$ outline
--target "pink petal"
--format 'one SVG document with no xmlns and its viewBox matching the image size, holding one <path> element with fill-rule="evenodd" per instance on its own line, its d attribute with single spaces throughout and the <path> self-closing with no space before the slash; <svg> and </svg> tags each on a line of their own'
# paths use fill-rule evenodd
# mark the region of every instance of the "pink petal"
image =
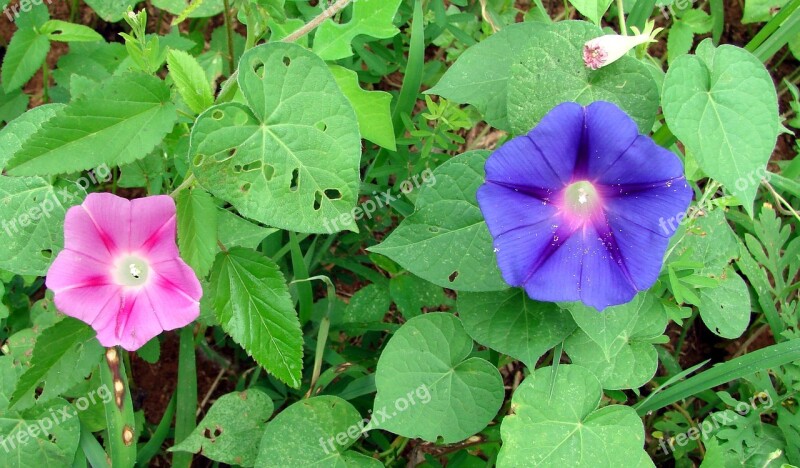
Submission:
<svg viewBox="0 0 800 468">
<path fill-rule="evenodd" d="M 174 259 L 151 266 L 151 276 L 147 285 L 138 289 L 131 289 L 123 293 L 123 303 L 114 322 L 98 332 L 98 338 L 102 336 L 130 351 L 134 351 L 165 330 L 171 330 L 183 327 L 189 324 L 199 316 L 199 300 L 202 295 L 202 289 L 193 271 L 182 260 Z"/>
<path fill-rule="evenodd" d="M 105 346 L 104 339 L 119 345 L 129 351 L 137 350 L 151 339 L 161 333 L 163 329 L 154 311 L 155 307 L 145 292 L 145 288 L 125 290 L 122 295 L 122 302 L 115 322 L 109 324 L 101 330 L 98 330 L 98 338 Z"/>
<path fill-rule="evenodd" d="M 168 196 L 152 196 L 131 201 L 131 216 L 133 221 L 130 227 L 130 248 L 132 252 L 137 252 L 147 257 L 151 263 L 177 258 L 179 254 L 176 244 L 176 208 L 173 199 Z"/>
<path fill-rule="evenodd" d="M 129 242 L 129 234 L 131 222 L 131 205 L 130 201 L 109 193 L 92 193 L 87 196 L 81 207 L 87 214 L 89 220 L 97 231 L 97 237 L 100 242 L 94 249 L 102 248 L 114 255 L 122 251 L 128 250 Z M 65 237 L 68 244 L 74 233 L 76 238 L 75 242 L 80 250 L 91 245 L 87 243 L 91 238 L 85 237 L 89 227 L 84 227 L 75 231 L 69 230 L 75 228 L 74 224 L 65 226 Z M 82 221 L 87 221 L 87 218 L 81 217 Z"/>
<path fill-rule="evenodd" d="M 114 317 L 119 308 L 120 294 L 121 288 L 112 281 L 107 265 L 85 255 L 69 250 L 62 250 L 49 269 L 46 279 L 46 286 L 55 292 L 55 306 L 65 314 L 83 321 L 91 325 L 101 317 Z"/>
<path fill-rule="evenodd" d="M 86 287 L 95 287 L 114 284 L 110 271 L 110 266 L 84 254 L 70 250 L 63 250 L 58 255 L 48 271 L 46 279 L 46 286 L 57 294 L 65 290 Z"/>
<path fill-rule="evenodd" d="M 175 259 L 154 265 L 150 281 L 146 287 L 146 293 L 155 307 L 155 312 L 164 330 L 171 330 L 183 327 L 195 320 L 199 315 L 199 301 L 202 296 L 202 288 L 193 270 L 180 259 Z"/>
</svg>

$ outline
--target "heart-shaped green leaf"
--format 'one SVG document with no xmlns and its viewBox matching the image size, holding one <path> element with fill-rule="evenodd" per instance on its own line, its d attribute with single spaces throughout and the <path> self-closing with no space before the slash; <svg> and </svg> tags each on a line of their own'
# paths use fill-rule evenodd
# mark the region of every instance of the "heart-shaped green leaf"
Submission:
<svg viewBox="0 0 800 468">
<path fill-rule="evenodd" d="M 684 144 L 706 174 L 720 182 L 741 201 L 748 213 L 752 215 L 753 202 L 780 130 L 777 95 L 772 79 L 762 63 L 748 51 L 731 45 L 723 45 L 716 49 L 708 38 L 697 47 L 696 55 L 683 55 L 672 63 L 666 76 L 662 92 L 663 110 L 666 121 L 672 131 Z"/>
<path fill-rule="evenodd" d="M 368 456 L 347 449 L 361 437 L 365 423 L 357 410 L 348 402 L 338 397 L 326 395 L 298 401 L 284 410 L 271 421 L 264 432 L 255 466 L 267 468 L 280 468 L 292 466 L 321 466 L 335 468 L 375 468 L 383 466 L 380 462 Z"/>
<path fill-rule="evenodd" d="M 490 234 L 476 199 L 476 191 L 485 179 L 483 166 L 488 155 L 487 151 L 472 151 L 450 159 L 433 171 L 433 175 L 420 190 L 414 213 L 405 219 L 395 231 L 380 244 L 368 250 L 387 256 L 414 274 L 437 285 L 461 291 L 494 291 L 508 288 L 496 265 Z"/>
<path fill-rule="evenodd" d="M 512 65 L 508 88 L 508 116 L 514 134 L 525 134 L 538 123 L 544 115 L 557 105 L 569 100 L 584 105 L 601 100 L 615 103 L 635 120 L 642 133 L 649 133 L 653 126 L 659 105 L 658 87 L 648 66 L 634 57 L 623 57 L 614 63 L 597 70 L 588 69 L 583 62 L 582 49 L 585 42 L 603 33 L 599 28 L 587 22 L 563 21 L 549 26 L 532 40 L 532 46 Z"/>
<path fill-rule="evenodd" d="M 179 444 L 171 448 L 170 451 L 183 451 L 202 454 L 206 457 L 218 462 L 245 466 L 254 466 L 259 446 L 266 424 L 274 409 L 274 403 L 268 395 L 258 389 L 250 389 L 245 391 L 225 394 L 216 401 L 194 431 Z"/>
<path fill-rule="evenodd" d="M 575 330 L 576 325 L 570 315 L 553 303 L 538 302 L 529 299 L 522 289 L 516 288 L 499 292 L 477 293 L 459 293 L 457 309 L 467 332 L 479 343 L 524 362 L 529 368 L 533 368 L 541 355 L 563 340 Z"/>
<path fill-rule="evenodd" d="M 528 48 L 532 47 L 534 38 L 540 33 L 548 29 L 546 24 L 539 22 L 524 22 L 510 25 L 465 50 L 448 69 L 436 85 L 426 92 L 463 104 L 469 103 L 476 107 L 491 126 L 507 131 L 511 130 L 507 115 L 507 94 L 511 68 L 514 62 L 519 59 Z"/>
<path fill-rule="evenodd" d="M 239 69 L 239 85 L 248 104 L 228 103 L 213 107 L 199 116 L 192 130 L 189 154 L 197 180 L 215 196 L 231 203 L 242 215 L 275 227 L 301 232 L 332 232 L 344 229 L 357 230 L 352 214 L 359 188 L 360 140 L 357 120 L 351 105 L 340 90 L 327 66 L 318 56 L 295 44 L 269 43 L 249 50 L 242 56 Z"/>
<path fill-rule="evenodd" d="M 413 318 L 404 324 L 390 340 L 379 359 L 375 379 L 377 390 L 373 412 L 374 417 L 370 427 L 387 430 L 406 437 L 448 443 L 458 442 L 484 429 L 497 413 L 504 397 L 503 383 L 499 371 L 487 361 L 476 357 L 468 358 L 475 345 L 458 318 L 448 313 L 430 313 Z"/>
<path fill-rule="evenodd" d="M 667 325 L 667 316 L 663 306 L 659 299 L 648 293 L 640 293 L 630 303 L 608 308 L 601 312 L 580 303 L 572 303 L 567 306 L 579 328 L 565 341 L 565 350 L 575 364 L 581 365 L 595 373 L 604 388 L 611 389 L 638 388 L 650 380 L 655 374 L 658 364 L 657 352 L 652 343 L 661 336 Z"/>
<path fill-rule="evenodd" d="M 652 467 L 653 463 L 643 449 L 645 435 L 643 425 L 637 414 L 631 407 L 612 405 L 598 409 L 602 394 L 601 384 L 589 370 L 576 365 L 561 365 L 556 370 L 552 367 L 538 369 L 524 380 L 514 393 L 512 400 L 512 413 L 503 420 L 501 430 L 503 444 L 498 457 L 497 467 L 553 467 L 560 466 L 597 468 L 602 467 Z M 553 371 L 558 372 L 553 379 Z"/>
</svg>

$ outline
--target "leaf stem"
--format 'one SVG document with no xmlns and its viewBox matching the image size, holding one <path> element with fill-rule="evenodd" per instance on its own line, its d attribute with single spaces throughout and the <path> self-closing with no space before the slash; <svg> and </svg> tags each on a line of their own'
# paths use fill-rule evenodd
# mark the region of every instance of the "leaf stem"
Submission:
<svg viewBox="0 0 800 468">
<path fill-rule="evenodd" d="M 293 284 L 315 280 L 321 280 L 326 283 L 328 304 L 326 314 L 321 320 L 317 340 L 314 364 L 309 389 L 304 398 L 309 398 L 313 395 L 315 386 L 321 374 L 322 359 L 329 335 L 331 319 L 330 320 L 336 295 L 335 287 L 331 280 L 327 276 L 321 275 L 303 279 L 294 280 L 289 284 Z"/>
<path fill-rule="evenodd" d="M 282 39 L 281 42 L 293 42 L 307 34 L 340 11 L 346 7 L 352 0 L 339 0 L 325 10 L 311 21 L 288 36 Z M 216 102 L 223 102 L 233 95 L 238 78 L 238 70 L 237 68 L 223 84 Z M 226 5 L 228 0 L 224 0 Z M 232 71 L 235 68 L 231 67 Z"/>
<path fill-rule="evenodd" d="M 483 19 L 488 23 L 494 32 L 496 32 L 500 29 L 490 16 L 490 14 L 487 10 L 487 0 L 480 0 L 481 11 Z"/>
<path fill-rule="evenodd" d="M 800 221 L 800 216 L 798 213 L 785 198 L 780 195 L 768 181 L 762 179 L 762 184 L 766 186 L 774 197 L 775 197 L 779 204 L 784 206 L 788 212 L 790 214 Z"/>
<path fill-rule="evenodd" d="M 616 3 L 618 11 L 619 19 L 621 33 L 624 37 L 628 35 L 626 24 L 624 8 L 624 4 L 623 0 L 616 0 Z"/>
<path fill-rule="evenodd" d="M 304 36 L 320 25 L 326 20 L 332 17 L 347 6 L 352 0 L 339 0 L 332 5 L 311 21 L 282 40 L 284 42 L 292 42 Z"/>
<path fill-rule="evenodd" d="M 224 23 L 226 31 L 227 39 L 228 58 L 229 68 L 232 72 L 236 70 L 236 66 L 234 56 L 233 35 L 230 12 L 230 5 L 229 0 L 223 0 L 224 10 Z"/>
<path fill-rule="evenodd" d="M 120 351 L 116 346 L 106 349 L 105 362 L 100 365 L 101 380 L 104 386 L 111 389 L 114 398 L 105 403 L 105 413 L 109 437 L 107 442 L 109 447 L 109 456 L 112 466 L 123 468 L 133 467 L 136 459 L 136 447 L 137 431 L 135 427 L 134 417 L 131 397 L 125 369 L 124 361 L 120 359 Z"/>
<path fill-rule="evenodd" d="M 183 181 L 170 195 L 173 198 L 177 198 L 177 195 L 183 190 L 187 188 L 193 184 L 196 180 L 194 174 L 190 173 Z"/>
</svg>

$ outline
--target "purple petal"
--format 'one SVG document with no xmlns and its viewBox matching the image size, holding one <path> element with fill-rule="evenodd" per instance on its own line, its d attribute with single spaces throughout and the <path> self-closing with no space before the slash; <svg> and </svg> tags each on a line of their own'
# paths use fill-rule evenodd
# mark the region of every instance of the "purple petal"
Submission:
<svg viewBox="0 0 800 468">
<path fill-rule="evenodd" d="M 619 263 L 620 268 L 627 272 L 628 276 L 637 290 L 648 290 L 655 282 L 659 275 L 661 268 L 665 251 L 669 243 L 669 237 L 643 227 L 635 222 L 613 214 L 608 214 L 608 226 L 599 228 L 598 230 L 605 230 L 607 237 L 613 239 L 615 255 Z"/>
<path fill-rule="evenodd" d="M 548 191 L 558 190 L 571 181 L 580 145 L 584 118 L 584 110 L 579 104 L 570 102 L 561 104 L 550 111 L 528 135 L 514 138 L 493 153 L 486 163 L 486 180 L 510 187 L 528 191 L 541 199 L 548 196 Z"/>
<path fill-rule="evenodd" d="M 596 184 L 614 187 L 621 185 L 640 186 L 647 184 L 662 184 L 671 180 L 684 177 L 682 164 L 679 158 L 673 153 L 656 144 L 653 140 L 645 136 L 638 136 L 628 149 L 619 155 L 613 164 L 600 171 L 595 172 L 592 179 Z"/>
<path fill-rule="evenodd" d="M 580 299 L 580 282 L 584 247 L 579 234 L 566 235 L 563 239 L 559 237 L 554 241 L 548 256 L 544 258 L 539 267 L 528 278 L 524 285 L 526 292 L 532 299 L 551 302 L 576 301 Z"/>
<path fill-rule="evenodd" d="M 514 230 L 539 224 L 544 220 L 552 219 L 557 214 L 557 208 L 553 203 L 546 202 L 522 192 L 492 182 L 488 182 L 479 187 L 477 194 L 477 199 L 492 236 L 496 237 Z"/>
<path fill-rule="evenodd" d="M 580 299 L 583 303 L 601 311 L 607 307 L 629 302 L 638 292 L 630 271 L 626 271 L 625 265 L 621 260 L 614 238 L 603 232 L 599 232 L 594 226 L 588 226 L 582 238 L 584 250 L 582 261 L 580 292 Z"/>
<path fill-rule="evenodd" d="M 584 158 L 576 169 L 580 176 L 584 175 L 591 180 L 595 179 L 597 174 L 601 174 L 616 165 L 617 160 L 627 151 L 639 136 L 638 129 L 635 122 L 623 111 L 610 102 L 597 101 L 586 107 L 585 127 L 582 157 Z"/>
<path fill-rule="evenodd" d="M 629 272 L 623 267 L 619 250 L 609 238 L 608 233 L 602 234 L 590 224 L 570 235 L 560 244 L 554 242 L 550 252 L 545 252 L 544 260 L 529 277 L 524 285 L 529 296 L 536 300 L 558 302 L 579 300 L 601 311 L 607 307 L 627 302 L 637 293 L 637 288 Z"/>
</svg>

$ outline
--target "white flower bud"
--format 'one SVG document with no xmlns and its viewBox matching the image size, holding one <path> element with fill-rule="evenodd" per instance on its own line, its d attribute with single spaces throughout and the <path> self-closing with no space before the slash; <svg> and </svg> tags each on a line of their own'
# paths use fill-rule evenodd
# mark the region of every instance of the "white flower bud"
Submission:
<svg viewBox="0 0 800 468">
<path fill-rule="evenodd" d="M 598 37 L 590 40 L 585 43 L 583 50 L 583 59 L 586 67 L 595 70 L 614 62 L 623 56 L 629 51 L 635 47 L 648 42 L 655 42 L 654 38 L 663 28 L 653 29 L 653 22 L 648 22 L 643 33 L 632 36 L 626 36 L 611 34 Z M 634 27 L 635 32 L 639 33 Z"/>
</svg>

